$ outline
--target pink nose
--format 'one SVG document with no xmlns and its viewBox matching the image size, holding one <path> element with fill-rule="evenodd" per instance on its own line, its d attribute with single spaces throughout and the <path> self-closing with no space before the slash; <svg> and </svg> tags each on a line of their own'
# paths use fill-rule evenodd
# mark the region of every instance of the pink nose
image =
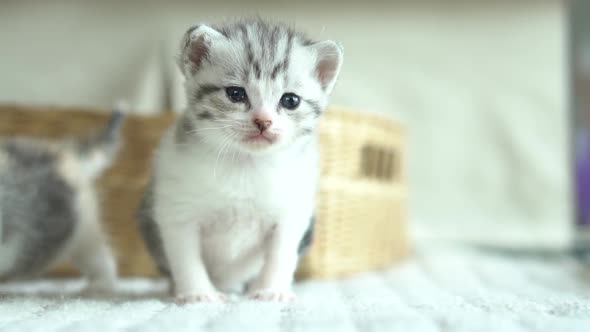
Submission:
<svg viewBox="0 0 590 332">
<path fill-rule="evenodd" d="M 260 117 L 256 117 L 253 121 L 256 127 L 262 132 L 266 131 L 272 125 L 272 121 L 269 118 L 261 116 Z"/>
</svg>

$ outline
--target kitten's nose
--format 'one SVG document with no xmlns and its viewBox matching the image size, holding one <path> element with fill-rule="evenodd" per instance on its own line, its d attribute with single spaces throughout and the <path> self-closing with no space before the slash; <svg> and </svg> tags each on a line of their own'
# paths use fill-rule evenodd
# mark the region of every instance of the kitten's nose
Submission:
<svg viewBox="0 0 590 332">
<path fill-rule="evenodd" d="M 262 117 L 258 117 L 254 119 L 254 123 L 258 129 L 262 132 L 266 131 L 272 124 L 272 122 L 270 119 Z"/>
</svg>

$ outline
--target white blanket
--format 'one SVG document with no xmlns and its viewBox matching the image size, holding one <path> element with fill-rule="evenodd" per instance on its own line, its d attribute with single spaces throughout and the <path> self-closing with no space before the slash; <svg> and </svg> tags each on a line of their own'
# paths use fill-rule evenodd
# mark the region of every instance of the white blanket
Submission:
<svg viewBox="0 0 590 332">
<path fill-rule="evenodd" d="M 0 302 L 0 331 L 101 331 L 118 330 L 147 331 L 360 331 L 504 331 L 575 331 L 590 332 L 590 270 L 584 270 L 575 260 L 565 257 L 525 257 L 515 258 L 468 249 L 431 249 L 417 253 L 416 257 L 401 265 L 384 272 L 370 273 L 339 281 L 309 281 L 297 285 L 298 301 L 291 305 L 261 303 L 235 298 L 228 304 L 197 304 L 180 307 L 168 302 L 163 294 L 165 286 L 163 282 L 143 279 L 121 280 L 119 287 L 120 295 L 107 299 L 83 299 L 73 295 L 82 284 L 78 281 L 44 281 L 29 283 L 12 283 L 1 285 L 0 292 L 7 293 Z M 64 292 L 70 296 L 55 295 Z"/>
</svg>

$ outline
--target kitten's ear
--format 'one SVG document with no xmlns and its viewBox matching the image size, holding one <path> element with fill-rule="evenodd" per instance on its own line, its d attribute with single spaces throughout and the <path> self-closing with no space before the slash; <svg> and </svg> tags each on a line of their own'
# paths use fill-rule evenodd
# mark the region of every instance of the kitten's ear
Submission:
<svg viewBox="0 0 590 332">
<path fill-rule="evenodd" d="M 343 49 L 339 43 L 329 40 L 313 43 L 310 47 L 313 49 L 317 56 L 316 70 L 315 71 L 320 84 L 327 93 L 331 92 L 339 73 L 343 60 Z"/>
<path fill-rule="evenodd" d="M 179 60 L 179 66 L 184 75 L 187 76 L 196 73 L 209 55 L 213 43 L 220 38 L 224 38 L 222 34 L 216 30 L 206 25 L 194 25 L 185 32 L 181 45 L 181 52 Z"/>
</svg>

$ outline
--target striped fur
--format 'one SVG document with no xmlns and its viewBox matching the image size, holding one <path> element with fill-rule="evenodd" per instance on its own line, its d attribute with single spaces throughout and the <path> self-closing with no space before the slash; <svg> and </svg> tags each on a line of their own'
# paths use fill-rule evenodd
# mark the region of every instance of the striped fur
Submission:
<svg viewBox="0 0 590 332">
<path fill-rule="evenodd" d="M 317 172 L 316 127 L 337 77 L 342 61 L 342 49 L 333 41 L 314 42 L 286 25 L 269 23 L 256 19 L 217 26 L 198 25 L 188 29 L 182 40 L 178 64 L 186 77 L 185 84 L 188 106 L 176 124 L 163 139 L 156 155 L 154 177 L 138 214 L 139 225 L 150 252 L 163 272 L 170 275 L 177 300 L 182 302 L 199 301 L 218 301 L 224 298 L 219 292 L 250 291 L 255 298 L 281 301 L 291 299 L 290 286 L 298 257 L 311 242 Z"/>
<path fill-rule="evenodd" d="M 342 62 L 342 49 L 337 43 L 330 41 L 313 41 L 303 34 L 284 24 L 267 22 L 260 19 L 247 19 L 228 24 L 217 26 L 196 25 L 187 30 L 181 43 L 179 65 L 186 78 L 186 86 L 190 112 L 197 114 L 193 119 L 198 122 L 194 127 L 214 127 L 224 121 L 233 121 L 240 122 L 239 128 L 248 126 L 250 116 L 244 113 L 271 108 L 276 114 L 277 122 L 282 124 L 284 143 L 291 143 L 295 139 L 301 138 L 300 128 L 315 129 L 317 120 L 325 108 L 328 97 L 332 90 Z M 228 85 L 244 87 L 250 97 L 246 103 L 240 104 L 231 103 L 225 94 L 225 89 Z M 283 93 L 294 93 L 301 97 L 302 103 L 296 111 L 284 111 L 279 102 Z M 197 135 L 199 130 L 191 134 Z"/>
</svg>

